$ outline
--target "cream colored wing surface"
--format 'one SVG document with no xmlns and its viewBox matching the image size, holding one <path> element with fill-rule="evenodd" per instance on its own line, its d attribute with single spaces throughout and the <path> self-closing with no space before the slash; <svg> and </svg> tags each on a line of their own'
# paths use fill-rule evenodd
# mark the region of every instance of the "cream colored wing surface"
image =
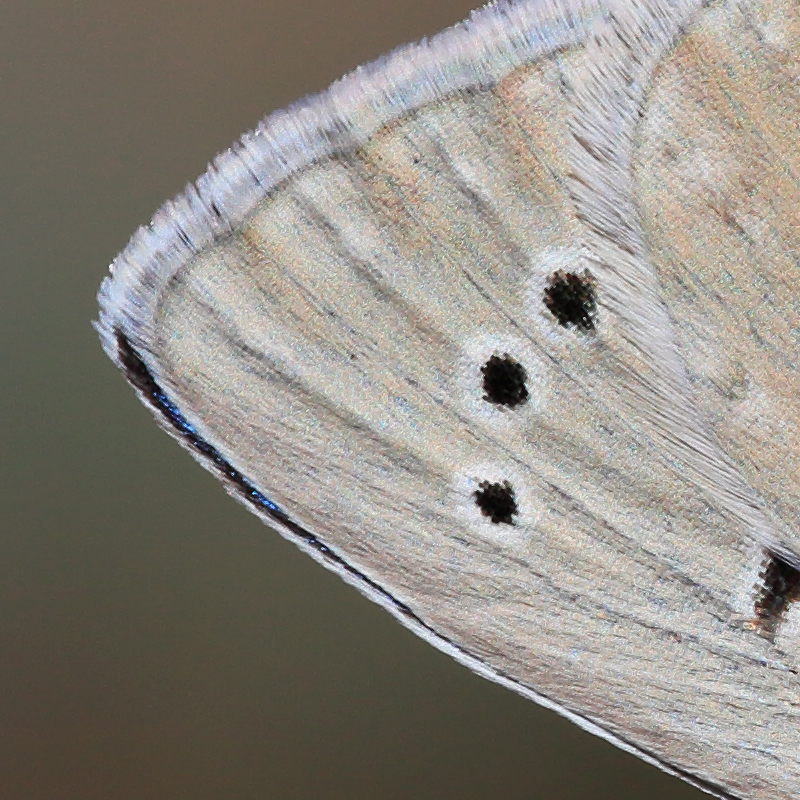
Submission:
<svg viewBox="0 0 800 800">
<path fill-rule="evenodd" d="M 790 602 L 798 582 L 795 521 L 792 305 L 792 151 L 780 165 L 773 159 L 795 130 L 787 120 L 755 125 L 789 100 L 763 93 L 743 121 L 733 118 L 744 101 L 728 92 L 723 44 L 743 58 L 774 64 L 780 91 L 793 98 L 793 67 L 766 47 L 748 23 L 759 7 L 617 2 L 603 6 L 542 2 L 484 8 L 470 22 L 350 75 L 325 94 L 269 119 L 132 240 L 102 287 L 100 331 L 105 347 L 169 431 L 253 510 L 419 633 L 466 664 L 719 796 L 789 800 L 800 780 L 797 661 Z M 748 282 L 752 244 L 720 181 L 711 187 L 691 169 L 701 140 L 711 176 L 723 170 L 718 148 L 735 121 L 743 176 L 756 150 L 770 169 L 767 209 L 757 218 L 760 278 L 773 287 L 769 334 L 756 335 L 748 313 L 762 287 Z M 713 122 L 704 127 L 697 96 L 713 88 L 726 98 Z M 726 254 L 728 279 L 703 241 L 710 236 Z M 791 36 L 790 26 L 772 17 L 772 37 Z M 773 417 L 752 406 L 755 398 L 782 411 Z M 688 279 L 716 289 L 701 294 Z"/>
</svg>

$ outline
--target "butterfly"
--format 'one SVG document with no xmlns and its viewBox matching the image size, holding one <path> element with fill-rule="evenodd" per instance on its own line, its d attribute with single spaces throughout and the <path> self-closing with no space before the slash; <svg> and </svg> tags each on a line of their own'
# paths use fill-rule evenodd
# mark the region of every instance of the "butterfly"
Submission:
<svg viewBox="0 0 800 800">
<path fill-rule="evenodd" d="M 429 40 L 406 46 L 338 81 L 328 91 L 268 117 L 134 235 L 100 288 L 98 332 L 104 348 L 160 424 L 250 510 L 441 651 L 719 798 L 789 799 L 800 787 L 800 535 L 800 430 L 798 361 L 800 253 L 798 131 L 800 18 L 796 1 L 524 0 L 491 5 Z"/>
</svg>

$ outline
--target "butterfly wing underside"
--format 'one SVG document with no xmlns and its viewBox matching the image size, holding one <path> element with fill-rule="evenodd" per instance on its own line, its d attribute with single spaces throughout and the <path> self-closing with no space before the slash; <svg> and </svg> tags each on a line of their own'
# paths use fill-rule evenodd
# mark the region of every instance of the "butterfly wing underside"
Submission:
<svg viewBox="0 0 800 800">
<path fill-rule="evenodd" d="M 792 579 L 795 534 L 734 450 L 752 444 L 724 437 L 695 393 L 698 372 L 681 304 L 661 295 L 667 268 L 650 260 L 659 205 L 645 169 L 657 161 L 647 150 L 657 99 L 643 91 L 695 6 L 539 2 L 479 12 L 471 22 L 342 81 L 329 94 L 265 123 L 154 221 L 118 260 L 101 293 L 100 337 L 165 427 L 254 511 L 423 636 L 479 672 L 545 704 L 705 789 L 724 797 L 789 798 L 800 775 L 796 641 L 789 622 L 765 628 L 755 610 L 770 558 Z"/>
</svg>

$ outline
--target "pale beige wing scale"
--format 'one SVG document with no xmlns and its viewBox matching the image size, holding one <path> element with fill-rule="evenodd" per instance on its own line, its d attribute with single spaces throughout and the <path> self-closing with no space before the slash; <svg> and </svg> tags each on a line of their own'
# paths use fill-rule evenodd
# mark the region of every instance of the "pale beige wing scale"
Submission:
<svg viewBox="0 0 800 800">
<path fill-rule="evenodd" d="M 744 479 L 766 503 L 782 541 L 797 550 L 800 489 L 800 427 L 796 399 L 800 394 L 800 296 L 800 157 L 798 153 L 800 114 L 800 7 L 795 0 L 722 4 L 711 5 L 657 69 L 634 150 L 633 169 L 645 238 L 673 321 L 698 407 L 724 449 L 730 454 Z"/>
<path fill-rule="evenodd" d="M 709 26 L 711 39 L 739 40 L 698 5 L 619 2 L 604 7 L 545 1 L 489 8 L 427 43 L 402 50 L 336 84 L 328 94 L 268 120 L 155 219 L 118 258 L 101 291 L 100 334 L 106 348 L 169 430 L 254 511 L 437 646 L 485 675 L 566 714 L 591 730 L 722 797 L 791 798 L 800 777 L 800 697 L 793 616 L 763 586 L 770 567 L 790 583 L 796 561 L 792 433 L 788 430 L 779 488 L 769 482 L 773 456 L 761 444 L 774 419 L 750 431 L 718 407 L 706 360 L 725 370 L 727 336 L 739 333 L 737 311 L 682 297 L 682 276 L 704 252 L 686 231 L 699 210 L 685 212 L 677 190 L 691 154 L 675 168 L 655 135 L 680 139 L 683 110 L 668 98 L 672 65 L 682 63 L 686 24 Z M 567 274 L 584 290 L 584 316 L 563 327 L 545 298 Z M 492 360 L 523 381 L 528 398 L 499 402 L 486 382 Z M 780 400 L 789 357 L 751 378 L 764 402 Z M 758 344 L 744 341 L 729 361 L 758 362 Z M 789 269 L 778 227 L 774 247 L 782 263 L 765 256 L 765 270 Z M 780 177 L 787 204 L 795 190 L 788 161 Z M 789 347 L 789 285 L 783 284 L 783 324 Z M 746 259 L 728 271 L 743 282 Z M 775 123 L 774 140 L 791 134 Z M 665 306 L 658 280 L 669 286 Z M 673 129 L 659 123 L 672 112 Z"/>
</svg>

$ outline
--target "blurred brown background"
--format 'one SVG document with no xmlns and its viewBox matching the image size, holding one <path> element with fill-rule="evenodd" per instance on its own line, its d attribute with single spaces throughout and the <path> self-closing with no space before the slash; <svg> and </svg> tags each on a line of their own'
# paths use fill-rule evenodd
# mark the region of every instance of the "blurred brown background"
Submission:
<svg viewBox="0 0 800 800">
<path fill-rule="evenodd" d="M 233 0 L 226 2 L 0 0 L 0 335 L 2 427 L 0 555 L 0 800 L 180 800 L 504 798 L 698 800 L 702 795 L 529 702 L 477 677 L 422 642 L 227 498 L 220 486 L 161 432 L 103 355 L 92 330 L 96 289 L 112 257 L 156 207 L 204 169 L 206 161 L 264 115 L 400 43 L 433 33 L 467 15 L 471 0 Z"/>
</svg>

